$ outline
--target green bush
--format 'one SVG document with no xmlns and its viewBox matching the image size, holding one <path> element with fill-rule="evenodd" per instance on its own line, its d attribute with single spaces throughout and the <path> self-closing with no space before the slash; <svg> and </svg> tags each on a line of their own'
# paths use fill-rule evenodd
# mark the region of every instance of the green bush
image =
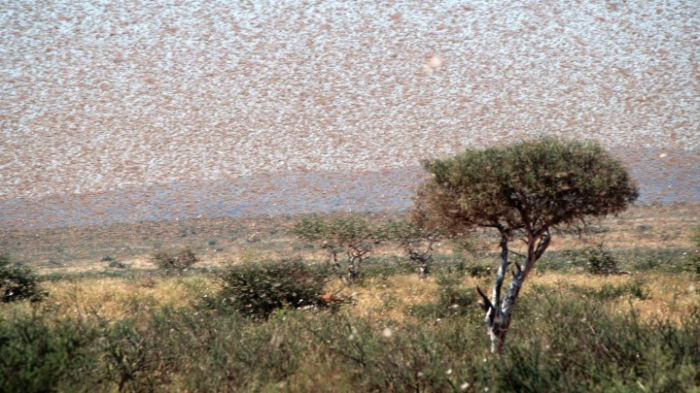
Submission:
<svg viewBox="0 0 700 393">
<path fill-rule="evenodd" d="M 587 266 L 589 273 L 599 275 L 606 275 L 620 273 L 617 265 L 617 261 L 609 251 L 604 250 L 602 244 L 594 248 L 589 248 L 586 250 L 588 263 Z"/>
<path fill-rule="evenodd" d="M 91 373 L 83 372 L 93 362 L 87 361 L 87 347 L 94 339 L 94 332 L 74 320 L 63 321 L 56 324 L 50 323 L 37 315 L 16 317 L 6 320 L 0 319 L 0 392 L 35 392 L 70 391 L 73 383 Z"/>
<path fill-rule="evenodd" d="M 602 243 L 592 247 L 587 247 L 580 250 L 567 250 L 562 253 L 562 256 L 568 260 L 574 266 L 584 266 L 588 273 L 596 275 L 607 275 L 620 273 L 617 260 L 609 251 L 605 250 Z"/>
<path fill-rule="evenodd" d="M 275 310 L 286 307 L 299 308 L 310 306 L 323 306 L 327 304 L 320 298 L 324 293 L 324 287 L 329 275 L 328 269 L 320 266 L 310 266 L 301 259 L 282 259 L 247 263 L 232 266 L 224 277 L 224 288 L 221 293 L 222 303 L 231 305 L 239 312 L 254 319 L 265 319 Z"/>
<path fill-rule="evenodd" d="M 46 292 L 42 291 L 38 283 L 37 277 L 28 267 L 12 266 L 9 255 L 5 253 L 0 253 L 0 301 L 4 303 L 20 300 L 28 299 L 34 302 L 40 301 L 46 296 Z"/>
<path fill-rule="evenodd" d="M 190 267 L 199 261 L 194 252 L 189 248 L 185 248 L 175 251 L 163 251 L 155 253 L 152 259 L 154 264 L 161 269 L 182 271 Z"/>
<path fill-rule="evenodd" d="M 348 283 L 354 283 L 361 279 L 363 263 L 376 246 L 387 239 L 386 228 L 358 215 L 340 217 L 327 221 L 314 217 L 307 217 L 296 223 L 292 232 L 301 239 L 309 242 L 313 242 L 330 251 L 330 262 L 335 266 L 336 272 L 342 277 L 346 277 Z M 345 267 L 337 258 L 344 251 L 345 256 Z"/>
</svg>

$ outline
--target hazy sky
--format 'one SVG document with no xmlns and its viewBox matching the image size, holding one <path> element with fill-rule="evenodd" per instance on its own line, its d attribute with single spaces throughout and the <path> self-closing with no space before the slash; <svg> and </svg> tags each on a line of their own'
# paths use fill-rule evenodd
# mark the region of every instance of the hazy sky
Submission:
<svg viewBox="0 0 700 393">
<path fill-rule="evenodd" d="M 173 182 L 214 181 L 267 172 L 342 171 L 372 171 L 415 166 L 420 158 L 547 133 L 598 139 L 610 147 L 700 150 L 700 3 L 696 1 L 364 1 L 114 1 L 0 0 L 0 201 L 21 198 L 36 200 L 51 195 L 82 194 Z M 677 163 L 692 172 L 699 162 Z"/>
</svg>

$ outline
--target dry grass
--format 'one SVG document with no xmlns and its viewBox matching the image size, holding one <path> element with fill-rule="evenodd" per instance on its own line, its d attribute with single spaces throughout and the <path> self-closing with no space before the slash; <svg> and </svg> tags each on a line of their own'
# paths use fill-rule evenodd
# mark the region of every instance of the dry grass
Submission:
<svg viewBox="0 0 700 393">
<path fill-rule="evenodd" d="M 93 314 L 111 320 L 121 319 L 152 309 L 165 306 L 179 307 L 192 305 L 205 296 L 215 296 L 220 287 L 218 280 L 202 276 L 170 277 L 144 277 L 137 278 L 87 278 L 49 282 L 43 285 L 52 294 L 42 307 L 60 315 L 79 314 Z M 533 275 L 524 286 L 522 298 L 526 298 L 539 288 L 547 288 L 567 296 L 583 296 L 571 291 L 571 287 L 590 289 L 599 289 L 607 285 L 617 287 L 636 281 L 640 282 L 648 296 L 644 299 L 622 297 L 610 302 L 611 311 L 626 312 L 633 306 L 644 319 L 669 317 L 675 320 L 695 306 L 700 306 L 700 284 L 691 277 L 684 275 L 650 272 L 636 275 L 596 276 L 585 274 L 548 273 Z M 421 281 L 416 274 L 391 276 L 387 278 L 369 278 L 360 286 L 347 286 L 340 280 L 333 280 L 328 285 L 328 292 L 351 299 L 354 306 L 347 310 L 352 314 L 359 317 L 403 322 L 408 316 L 407 311 L 411 306 L 437 300 L 439 287 L 436 276 Z M 460 287 L 466 290 L 473 290 L 478 285 L 485 289 L 490 287 L 490 280 L 466 277 L 460 280 Z"/>
<path fill-rule="evenodd" d="M 163 307 L 186 307 L 193 306 L 204 298 L 216 296 L 220 288 L 220 283 L 216 278 L 200 275 L 176 277 L 144 275 L 136 278 L 83 278 L 62 280 L 44 283 L 44 288 L 50 292 L 50 297 L 39 306 L 23 303 L 1 308 L 0 315 L 16 312 L 31 312 L 31 307 L 38 307 L 38 311 L 60 318 L 67 316 L 83 318 L 100 318 L 104 320 L 114 321 L 126 318 L 148 319 L 151 311 Z M 597 276 L 582 274 L 548 272 L 532 275 L 523 288 L 521 302 L 534 295 L 536 291 L 542 290 L 568 297 L 586 297 L 580 290 L 600 290 L 606 287 L 619 287 L 636 282 L 640 283 L 646 296 L 642 299 L 627 295 L 605 301 L 608 310 L 615 313 L 628 313 L 631 308 L 635 309 L 643 320 L 650 321 L 656 319 L 677 321 L 692 308 L 700 306 L 700 284 L 688 275 L 652 272 L 631 275 Z M 352 300 L 353 306 L 345 307 L 345 311 L 355 317 L 401 324 L 415 320 L 409 311 L 412 306 L 434 302 L 438 299 L 440 287 L 437 278 L 433 276 L 421 281 L 416 274 L 368 278 L 360 285 L 348 286 L 339 279 L 333 280 L 327 285 L 327 292 Z M 464 277 L 458 281 L 460 289 L 470 292 L 478 285 L 488 289 L 492 283 L 490 278 Z"/>
<path fill-rule="evenodd" d="M 534 291 L 537 286 L 556 288 L 562 295 L 575 296 L 569 290 L 572 286 L 594 290 L 603 288 L 604 286 L 619 287 L 636 282 L 641 285 L 646 295 L 644 299 L 632 297 L 622 297 L 608 303 L 611 311 L 626 313 L 633 309 L 639 313 L 640 317 L 646 320 L 658 319 L 663 320 L 668 319 L 676 321 L 694 307 L 700 306 L 700 283 L 689 274 L 673 274 L 654 272 L 648 272 L 631 275 L 622 275 L 600 276 L 585 274 L 566 274 L 549 272 L 544 274 L 534 276 L 524 285 L 523 294 L 526 296 Z"/>
<path fill-rule="evenodd" d="M 429 301 L 435 298 L 438 288 L 434 276 L 422 281 L 417 275 L 399 275 L 385 278 L 370 278 L 361 286 L 346 286 L 339 280 L 334 281 L 329 284 L 329 290 L 340 295 L 352 299 L 354 306 L 350 312 L 356 316 L 374 319 L 390 319 L 401 323 L 406 317 L 407 307 Z"/>
<path fill-rule="evenodd" d="M 149 310 L 167 306 L 176 307 L 191 306 L 204 296 L 214 296 L 219 290 L 218 284 L 209 278 L 198 276 L 176 277 L 154 277 L 145 276 L 137 278 L 85 278 L 47 282 L 42 285 L 51 295 L 38 307 L 42 312 L 53 313 L 58 316 L 100 317 L 109 320 L 117 320 L 129 317 L 146 316 Z M 27 309 L 33 306 L 22 304 L 12 308 L 0 308 L 0 312 L 11 312 L 19 307 Z"/>
</svg>

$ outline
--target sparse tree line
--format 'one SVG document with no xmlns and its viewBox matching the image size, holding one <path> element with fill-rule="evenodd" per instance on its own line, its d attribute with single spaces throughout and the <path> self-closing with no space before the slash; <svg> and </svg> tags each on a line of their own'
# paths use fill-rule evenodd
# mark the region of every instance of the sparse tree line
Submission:
<svg viewBox="0 0 700 393">
<path fill-rule="evenodd" d="M 357 281 L 361 275 L 363 263 L 376 247 L 383 244 L 393 244 L 405 251 L 406 255 L 411 261 L 415 262 L 421 278 L 426 278 L 429 270 L 429 265 L 433 258 L 434 244 L 444 237 L 439 230 L 422 228 L 407 220 L 391 221 L 384 223 L 369 220 L 360 216 L 355 215 L 346 217 L 327 220 L 317 217 L 308 217 L 296 222 L 293 233 L 301 239 L 317 244 L 320 248 L 328 251 L 329 263 L 337 274 L 351 284 Z"/>
</svg>

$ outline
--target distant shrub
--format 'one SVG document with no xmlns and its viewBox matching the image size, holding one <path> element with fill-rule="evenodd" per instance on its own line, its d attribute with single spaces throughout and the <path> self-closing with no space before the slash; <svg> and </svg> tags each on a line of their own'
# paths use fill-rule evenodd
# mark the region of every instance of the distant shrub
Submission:
<svg viewBox="0 0 700 393">
<path fill-rule="evenodd" d="M 102 263 L 103 262 L 108 262 L 108 267 L 113 268 L 123 269 L 128 267 L 127 265 L 121 262 L 117 261 L 118 260 L 114 257 L 110 255 L 101 258 Z"/>
<path fill-rule="evenodd" d="M 586 250 L 588 264 L 587 265 L 588 272 L 592 274 L 603 275 L 615 274 L 619 273 L 618 265 L 617 261 L 612 254 L 603 248 L 602 243 L 596 247 L 591 247 Z"/>
<path fill-rule="evenodd" d="M 588 273 L 596 275 L 607 275 L 620 273 L 617 260 L 609 251 L 605 250 L 602 243 L 592 247 L 587 247 L 580 250 L 567 250 L 563 252 L 563 257 L 569 260 L 570 263 L 575 266 L 584 266 Z"/>
<path fill-rule="evenodd" d="M 224 288 L 221 294 L 223 302 L 232 306 L 241 313 L 254 319 L 266 319 L 274 310 L 286 307 L 299 308 L 309 306 L 317 306 L 322 307 L 328 304 L 321 297 L 324 293 L 324 287 L 328 277 L 327 269 L 309 266 L 301 259 L 282 259 L 257 262 L 250 262 L 231 267 L 224 277 Z"/>
<path fill-rule="evenodd" d="M 22 266 L 12 266 L 9 255 L 5 253 L 0 253 L 0 301 L 4 303 L 26 299 L 36 302 L 40 301 L 46 296 L 46 292 L 40 289 L 37 277 L 29 268 Z"/>
<path fill-rule="evenodd" d="M 124 269 L 128 267 L 127 265 L 121 262 L 119 262 L 115 260 L 111 261 L 110 261 L 108 265 L 111 268 L 115 268 Z"/>
<path fill-rule="evenodd" d="M 199 261 L 194 252 L 189 248 L 185 248 L 177 251 L 163 251 L 155 253 L 152 259 L 154 264 L 161 269 L 172 270 L 183 270 L 188 268 Z"/>
<path fill-rule="evenodd" d="M 385 228 L 361 216 L 354 215 L 336 218 L 328 221 L 315 217 L 307 217 L 296 223 L 292 232 L 301 239 L 310 242 L 318 243 L 321 247 L 330 251 L 330 262 L 335 268 L 337 273 L 347 278 L 348 283 L 355 283 L 361 276 L 364 261 L 379 243 L 387 240 L 387 232 Z M 344 268 L 338 258 L 343 253 L 347 256 Z"/>
</svg>

